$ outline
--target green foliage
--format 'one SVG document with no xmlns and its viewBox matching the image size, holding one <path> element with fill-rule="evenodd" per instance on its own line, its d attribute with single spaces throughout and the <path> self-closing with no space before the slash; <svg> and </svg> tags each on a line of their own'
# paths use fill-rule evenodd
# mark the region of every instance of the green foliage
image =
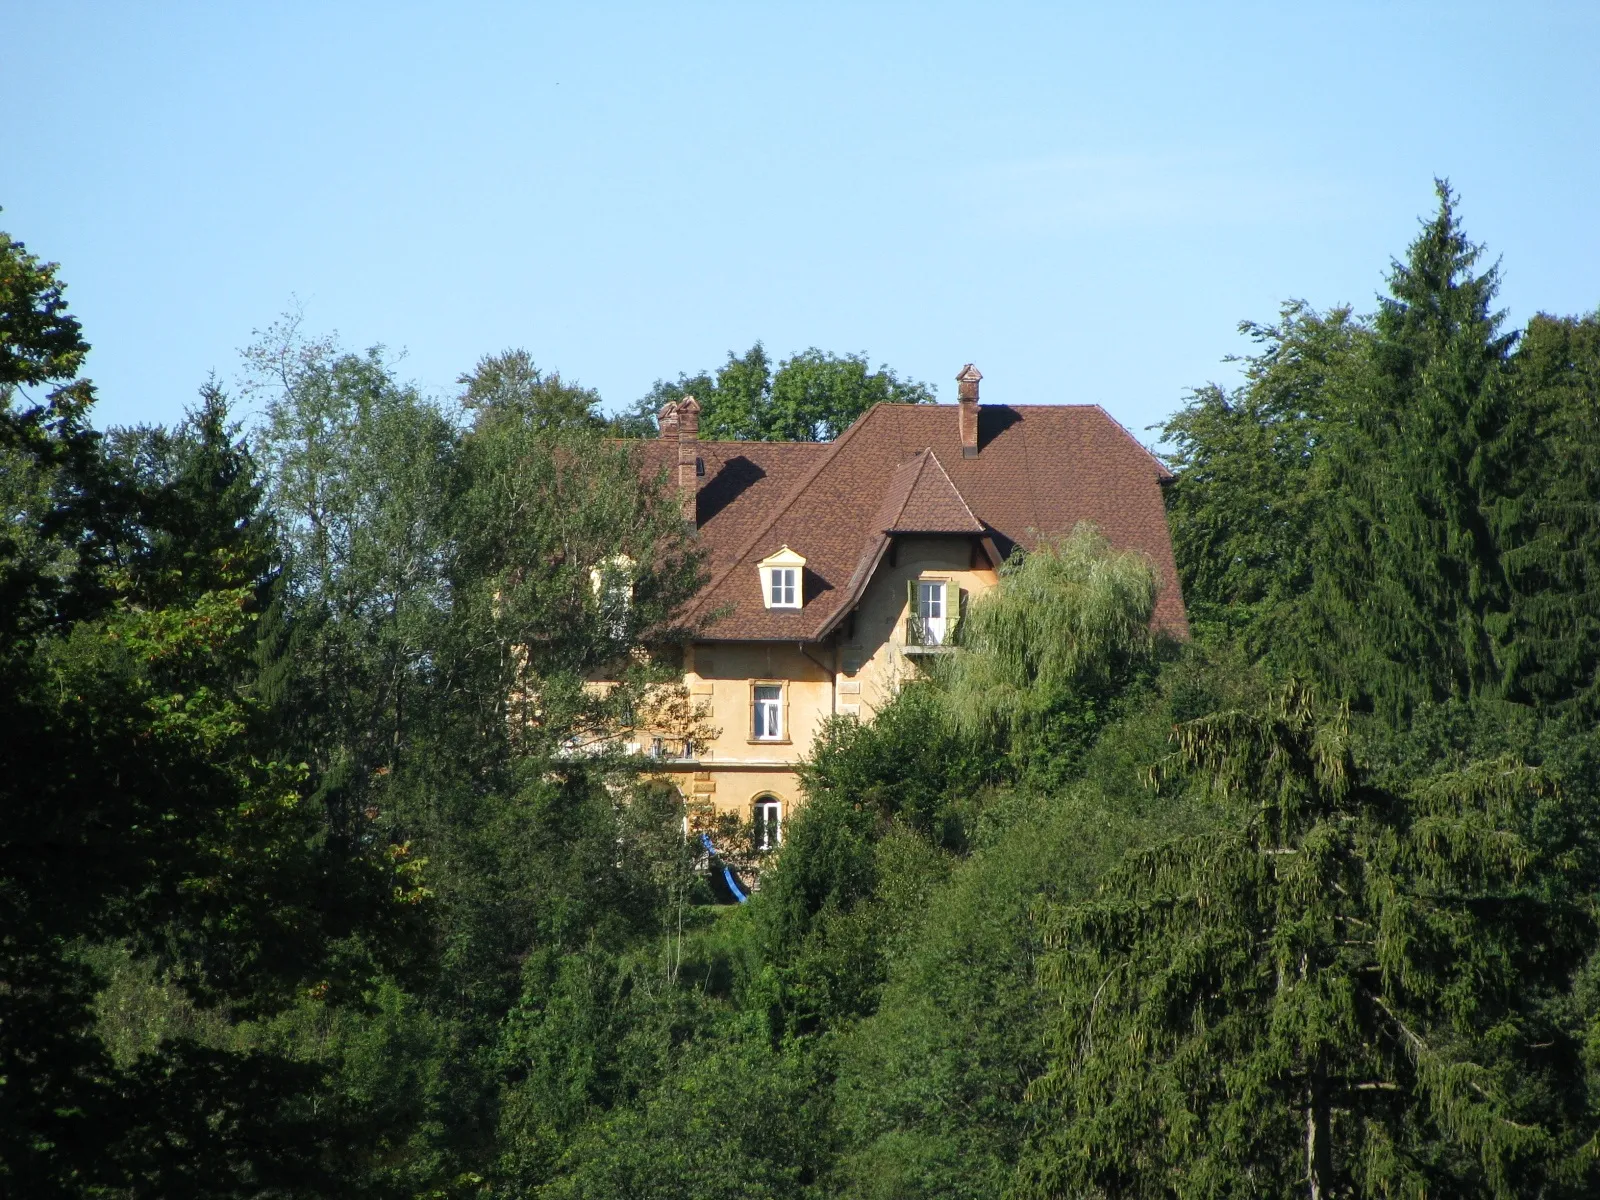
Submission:
<svg viewBox="0 0 1600 1200">
<path fill-rule="evenodd" d="M 1311 586 L 1318 563 L 1314 538 L 1329 502 L 1321 452 L 1351 401 L 1342 391 L 1346 380 L 1359 375 L 1372 333 L 1344 307 L 1319 315 L 1301 300 L 1285 304 L 1275 325 L 1244 322 L 1239 329 L 1259 347 L 1256 353 L 1242 359 L 1246 384 L 1231 393 L 1216 384 L 1195 390 L 1188 404 L 1165 424 L 1164 436 L 1175 448 L 1169 460 L 1177 475 L 1167 489 L 1167 508 L 1189 621 L 1200 637 L 1236 639 L 1259 657 L 1300 619 L 1296 606 Z"/>
<path fill-rule="evenodd" d="M 581 1200 L 626 1196 L 649 1200 L 783 1200 L 823 1194 L 816 1184 L 828 1161 L 830 1147 L 825 1092 L 813 1058 L 793 1046 L 775 1055 L 762 1037 L 733 1036 L 696 1046 L 673 1076 L 633 1105 L 621 1106 L 591 1126 L 569 1154 L 563 1173 L 542 1195 Z"/>
<path fill-rule="evenodd" d="M 558 373 L 546 375 L 538 368 L 527 350 L 514 349 L 481 358 L 473 371 L 460 376 L 457 381 L 464 389 L 459 402 L 468 411 L 492 410 L 517 413 L 520 419 L 539 429 L 570 427 L 598 429 L 606 425 L 596 411 L 599 400 L 598 392 L 565 384 Z"/>
<path fill-rule="evenodd" d="M 1156 690 L 1145 694 L 1077 761 L 1081 778 L 1062 794 L 1043 793 L 1031 787 L 992 790 L 973 827 L 975 849 L 951 868 L 948 885 L 927 895 L 917 907 L 915 922 L 889 957 L 886 983 L 876 1010 L 842 1041 L 836 1099 L 841 1142 L 839 1173 L 844 1194 L 895 1196 L 995 1195 L 1005 1190 L 1037 1116 L 1025 1097 L 1029 1083 L 1044 1069 L 1050 998 L 1037 984 L 1044 934 L 1033 915 L 1041 902 L 1064 903 L 1088 898 L 1126 852 L 1178 831 L 1195 833 L 1215 827 L 1215 815 L 1177 791 L 1152 794 L 1142 781 L 1145 765 L 1164 754 L 1172 723 L 1252 692 L 1255 685 L 1232 666 L 1191 650 L 1171 661 Z"/>
<path fill-rule="evenodd" d="M 954 724 L 944 696 L 926 682 L 909 683 L 869 724 L 850 718 L 838 718 L 826 724 L 801 773 L 808 797 L 814 802 L 829 796 L 848 797 L 852 808 L 863 812 L 861 827 L 883 829 L 896 820 L 936 845 L 960 850 L 966 841 L 965 820 L 970 820 L 973 797 L 997 772 L 991 746 L 961 733 Z"/>
<path fill-rule="evenodd" d="M 405 755 L 409 708 L 419 700 L 428 656 L 447 606 L 449 549 L 444 530 L 453 488 L 451 462 L 456 433 L 443 412 L 397 382 L 377 349 L 364 356 L 342 353 L 330 341 L 306 341 L 291 322 L 272 327 L 247 353 L 255 391 L 266 396 L 265 417 L 256 439 L 287 568 L 277 610 L 268 631 L 278 668 L 267 673 L 268 698 L 284 716 L 288 735 L 307 759 L 337 828 L 358 837 L 359 809 L 347 781 L 394 766 Z"/>
<path fill-rule="evenodd" d="M 473 681 L 475 695 L 493 701 L 492 720 L 503 730 L 508 696 L 538 697 L 539 716 L 522 724 L 521 752 L 549 751 L 571 738 L 588 745 L 629 711 L 647 708 L 647 686 L 679 677 L 664 660 L 649 668 L 626 653 L 646 637 L 669 651 L 689 635 L 677 616 L 701 580 L 701 558 L 685 531 L 677 504 L 662 486 L 641 486 L 635 447 L 608 441 L 587 427 L 548 429 L 515 410 L 480 412 L 459 453 L 460 496 L 454 507 L 450 536 L 456 552 L 451 583 L 453 656 Z M 625 684 L 619 691 L 599 697 L 583 683 L 603 667 Z"/>
<path fill-rule="evenodd" d="M 87 380 L 76 379 L 89 348 L 76 318 L 66 309 L 65 285 L 56 278 L 57 264 L 42 262 L 9 234 L 0 232 L 0 408 L 6 411 L 8 429 L 14 434 L 21 429 L 40 435 L 66 416 L 80 414 L 92 400 L 92 389 Z M 45 398 L 19 410 L 14 407 L 15 395 L 24 389 L 44 385 L 52 388 Z"/>
<path fill-rule="evenodd" d="M 328 847 L 301 790 L 298 765 L 259 754 L 261 713 L 247 693 L 257 603 L 270 567 L 255 521 L 256 482 L 215 390 L 175 435 L 136 431 L 103 442 L 81 420 L 91 390 L 69 378 L 83 347 L 52 277 L 5 240 L 6 452 L 24 479 L 1 554 L 13 609 L 0 637 L 0 802 L 7 814 L 0 850 L 0 1175 L 6 1191 L 33 1196 L 74 1195 L 98 1188 L 137 1194 L 247 1195 L 337 1189 L 344 1173 L 325 1153 L 337 1138 L 337 1122 L 310 1120 L 322 1072 L 280 1058 L 159 1038 L 142 1053 L 112 1059 L 94 1024 L 95 944 L 125 941 L 154 961 L 185 1001 L 237 1017 L 279 1011 L 310 990 L 329 997 L 357 995 L 381 964 L 401 961 L 420 898 L 413 865 L 386 846 Z M 14 393 L 41 381 L 58 385 L 43 404 L 14 410 Z"/>
<path fill-rule="evenodd" d="M 958 652 L 941 663 L 937 676 L 954 728 L 981 743 L 1006 747 L 1021 766 L 1055 763 L 1070 770 L 1071 748 L 1082 751 L 1093 739 L 1119 694 L 1153 664 L 1156 646 L 1150 624 L 1155 605 L 1156 579 L 1148 561 L 1134 552 L 1114 552 L 1105 538 L 1090 526 L 1082 525 L 1061 540 L 1043 539 L 1031 553 L 1014 555 L 1001 568 L 999 586 L 974 600 L 960 627 Z"/>
<path fill-rule="evenodd" d="M 1600 315 L 1578 318 L 1535 317 L 1524 334 L 1513 363 L 1512 390 L 1532 427 L 1508 495 L 1502 564 L 1512 595 L 1510 619 L 1501 652 L 1510 695 L 1525 702 L 1575 706 L 1588 716 L 1595 714 L 1600 666 L 1600 597 L 1594 582 L 1600 578 L 1600 530 L 1593 518 L 1595 496 L 1600 495 L 1600 428 L 1594 418 L 1600 407 Z"/>
<path fill-rule="evenodd" d="M 1220 713 L 1180 727 L 1172 770 L 1196 770 L 1232 817 L 1227 832 L 1164 841 L 1130 856 L 1092 899 L 1050 908 L 1045 983 L 1058 1005 L 1049 1066 L 1033 1087 L 1046 1118 L 1023 1166 L 1021 1194 L 1056 1195 L 1092 1188 L 1128 1195 L 1210 1195 L 1248 1185 L 1255 1194 L 1523 1194 L 1584 1194 L 1593 1184 L 1584 1083 L 1575 1051 L 1583 1032 L 1549 1003 L 1580 965 L 1595 934 L 1590 906 L 1543 891 L 1546 872 L 1578 870 L 1592 880 L 1595 863 L 1579 845 L 1541 846 L 1527 836 L 1530 812 L 1548 785 L 1536 771 L 1507 760 L 1483 761 L 1416 780 L 1404 795 L 1373 788 L 1351 759 L 1346 726 L 1291 689 L 1263 713 Z"/>
<path fill-rule="evenodd" d="M 842 1047 L 836 1098 L 845 1150 L 840 1166 L 848 1194 L 873 1197 L 995 1195 L 1004 1189 L 1029 1123 L 1024 1090 L 1043 1065 L 1044 1001 L 1035 984 L 1035 962 L 1041 946 L 1028 914 L 1039 893 L 1074 887 L 1066 876 L 1093 873 L 1103 862 L 1101 838 L 1119 849 L 1125 837 L 1118 814 L 1073 804 L 1035 806 L 999 839 L 956 866 L 947 886 L 934 892 L 917 912 L 914 930 L 889 966 L 877 1010 L 847 1035 Z"/>
<path fill-rule="evenodd" d="M 1318 551 L 1323 564 L 1308 595 L 1316 673 L 1341 695 L 1370 698 L 1397 711 L 1416 701 L 1499 693 L 1504 674 L 1498 650 L 1510 600 L 1499 558 L 1504 496 L 1526 432 L 1509 403 L 1508 360 L 1516 335 L 1499 333 L 1501 315 L 1491 308 L 1498 285 L 1498 269 L 1472 274 L 1482 251 L 1462 234 L 1451 190 L 1439 183 L 1439 210 L 1389 277 L 1390 296 L 1381 298 L 1370 359 L 1342 435 L 1329 440 L 1330 483 L 1338 500 Z"/>
<path fill-rule="evenodd" d="M 1535 320 L 1521 349 L 1493 307 L 1499 269 L 1476 272 L 1482 252 L 1461 230 L 1454 193 L 1439 183 L 1439 207 L 1392 275 L 1376 316 L 1358 322 L 1343 308 L 1321 316 L 1299 303 L 1288 306 L 1276 327 L 1243 326 L 1264 348 L 1246 361 L 1246 385 L 1233 395 L 1206 388 L 1166 426 L 1179 476 L 1168 492 L 1175 548 L 1188 602 L 1201 635 L 1239 637 L 1252 654 L 1362 707 L 1377 706 L 1397 717 L 1431 701 L 1504 695 L 1544 704 L 1591 704 L 1595 658 L 1587 507 L 1593 494 L 1592 410 L 1596 394 L 1592 321 Z"/>
<path fill-rule="evenodd" d="M 802 772 L 807 796 L 747 905 L 717 905 L 676 789 L 603 736 L 636 724 L 700 732 L 680 683 L 681 612 L 704 567 L 664 479 L 640 481 L 635 445 L 665 400 L 696 394 L 707 437 L 828 439 L 877 402 L 926 402 L 932 389 L 814 349 L 775 365 L 759 345 L 713 372 L 660 385 L 629 414 L 604 423 L 595 397 L 512 350 L 480 359 L 449 406 L 402 382 L 390 360 L 274 326 L 246 356 L 265 417 L 245 446 L 214 382 L 178 428 L 90 429 L 82 340 L 51 267 L 0 241 L 0 804 L 0 1191 L 32 1196 L 486 1196 L 1585 1195 L 1593 1191 L 1600 1068 L 1600 747 L 1592 733 L 1600 633 L 1594 512 L 1600 322 L 1538 317 L 1515 345 L 1492 308 L 1494 289 L 1446 188 L 1373 318 L 1291 304 L 1256 339 L 1239 390 L 1201 389 L 1167 429 L 1177 449 L 1168 503 L 1196 644 L 1153 639 L 1154 574 L 1086 528 L 1010 561 L 944 653 L 870 722 L 831 721 Z"/>
<path fill-rule="evenodd" d="M 930 385 L 902 379 L 884 364 L 873 372 L 864 354 L 837 356 L 812 347 L 783 361 L 775 369 L 759 341 L 741 357 L 729 352 L 728 361 L 714 373 L 682 374 L 675 382 L 659 381 L 620 421 L 621 430 L 637 436 L 652 436 L 654 417 L 665 404 L 692 394 L 701 406 L 700 435 L 708 439 L 832 441 L 875 403 L 935 403 L 936 396 Z"/>
</svg>

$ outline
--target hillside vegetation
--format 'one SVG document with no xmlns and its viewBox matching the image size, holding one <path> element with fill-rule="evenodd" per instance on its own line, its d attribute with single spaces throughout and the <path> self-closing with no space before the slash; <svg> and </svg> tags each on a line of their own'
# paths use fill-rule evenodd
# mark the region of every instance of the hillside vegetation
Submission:
<svg viewBox="0 0 1600 1200">
<path fill-rule="evenodd" d="M 593 396 L 511 352 L 482 360 L 453 404 L 419 395 L 386 359 L 276 326 L 246 356 L 258 425 L 242 430 L 214 382 L 178 428 L 93 429 L 84 340 L 51 265 L 0 239 L 0 1194 L 31 1197 L 722 1198 L 1587 1197 L 1600 1185 L 1600 318 L 1540 316 L 1512 332 L 1495 308 L 1496 281 L 1444 187 L 1372 315 L 1293 302 L 1248 337 L 1239 386 L 1198 388 L 1168 424 L 1169 512 L 1192 639 L 1153 635 L 1154 572 L 1085 525 L 1012 559 L 962 623 L 959 648 L 867 725 L 836 719 L 806 764 L 806 803 L 748 905 L 717 904 L 671 789 L 601 737 L 670 703 L 680 612 L 704 571 L 666 479 L 640 481 L 629 442 L 658 398 L 699 385 L 732 436 L 828 436 L 873 400 L 926 401 L 923 385 L 811 350 L 770 371 L 760 346 L 713 377 L 680 377 L 610 424 Z M 631 560 L 633 602 L 619 606 L 591 570 Z M 599 671 L 622 681 L 604 694 L 582 684 Z"/>
</svg>

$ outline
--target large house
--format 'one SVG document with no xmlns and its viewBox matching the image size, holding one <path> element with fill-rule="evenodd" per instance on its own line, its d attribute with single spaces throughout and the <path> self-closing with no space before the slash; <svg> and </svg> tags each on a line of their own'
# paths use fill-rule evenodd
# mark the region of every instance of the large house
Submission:
<svg viewBox="0 0 1600 1200">
<path fill-rule="evenodd" d="M 689 614 L 711 620 L 685 654 L 685 686 L 713 735 L 700 742 L 653 747 L 687 800 L 755 823 L 758 846 L 775 845 L 798 794 L 796 768 L 826 719 L 836 714 L 870 718 L 925 656 L 943 653 L 968 600 L 997 584 L 997 567 L 1015 550 L 1089 520 L 1116 546 L 1145 552 L 1161 581 L 1155 622 L 1179 634 L 1186 626 L 1163 505 L 1164 466 L 1098 405 L 979 405 L 979 372 L 969 364 L 958 377 L 957 405 L 877 404 L 832 443 L 700 441 L 697 403 L 690 397 L 660 413 L 660 437 L 645 447 L 645 471 L 673 475 L 707 554 L 709 578 Z"/>
</svg>

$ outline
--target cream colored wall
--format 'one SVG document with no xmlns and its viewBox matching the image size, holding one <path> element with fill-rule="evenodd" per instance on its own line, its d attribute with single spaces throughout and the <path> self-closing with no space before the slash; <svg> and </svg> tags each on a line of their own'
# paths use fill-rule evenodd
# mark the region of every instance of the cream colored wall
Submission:
<svg viewBox="0 0 1600 1200">
<path fill-rule="evenodd" d="M 859 688 L 860 715 L 866 719 L 887 703 L 901 683 L 918 669 L 904 652 L 908 580 L 920 578 L 943 578 L 968 593 L 969 600 L 996 585 L 997 575 L 993 569 L 971 569 L 971 551 L 965 540 L 926 538 L 900 538 L 893 566 L 885 556 L 857 609 L 852 635 L 841 640 L 840 702 L 856 700 L 845 688 Z M 861 664 L 852 676 L 848 668 L 857 663 Z"/>
<path fill-rule="evenodd" d="M 708 741 L 701 757 L 713 761 L 791 761 L 801 755 L 814 739 L 823 721 L 833 712 L 833 666 L 831 649 L 808 644 L 804 652 L 794 643 L 698 643 L 693 649 L 685 679 L 693 702 L 708 709 L 708 719 L 718 733 Z M 782 682 L 786 689 L 785 739 L 775 742 L 752 739 L 751 685 L 763 681 Z"/>
<path fill-rule="evenodd" d="M 765 792 L 780 797 L 786 812 L 801 799 L 792 765 L 807 754 L 825 719 L 837 712 L 870 718 L 918 668 L 904 653 L 907 583 L 914 578 L 940 578 L 969 593 L 969 599 L 996 585 L 993 569 L 972 570 L 970 545 L 964 540 L 929 538 L 901 538 L 893 564 L 883 559 L 859 606 L 853 623 L 846 622 L 829 642 L 818 644 L 709 642 L 695 644 L 686 663 L 685 681 L 693 703 L 703 707 L 716 734 L 706 742 L 692 770 L 671 772 L 682 791 L 749 820 L 752 799 Z M 751 683 L 768 680 L 786 683 L 788 704 L 785 742 L 755 742 L 751 737 Z"/>
<path fill-rule="evenodd" d="M 670 770 L 666 773 L 683 795 L 692 801 L 710 803 L 718 813 L 735 813 L 741 821 L 750 821 L 755 800 L 764 796 L 775 796 L 781 803 L 784 822 L 801 799 L 797 777 L 791 768 L 737 768 L 727 764 L 719 765 L 703 763 L 680 770 Z"/>
</svg>

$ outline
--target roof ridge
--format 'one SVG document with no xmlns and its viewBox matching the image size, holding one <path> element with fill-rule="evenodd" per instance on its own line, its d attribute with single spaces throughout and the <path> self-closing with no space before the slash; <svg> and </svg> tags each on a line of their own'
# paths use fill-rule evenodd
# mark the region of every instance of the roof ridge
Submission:
<svg viewBox="0 0 1600 1200">
<path fill-rule="evenodd" d="M 880 401 L 859 418 L 838 438 L 827 444 L 829 448 L 772 511 L 765 522 L 749 537 L 719 574 L 714 576 L 691 604 L 687 612 L 692 613 L 700 610 L 711 595 L 733 572 L 779 519 L 809 487 L 822 470 L 836 457 L 839 451 L 872 417 L 879 409 L 889 402 Z"/>
<path fill-rule="evenodd" d="M 799 446 L 820 447 L 832 444 L 809 439 L 696 439 L 701 446 L 739 447 L 748 446 L 770 446 L 793 447 Z M 621 439 L 619 440 L 660 441 L 671 441 L 671 439 L 658 438 L 654 439 L 643 438 L 639 439 Z"/>
</svg>

